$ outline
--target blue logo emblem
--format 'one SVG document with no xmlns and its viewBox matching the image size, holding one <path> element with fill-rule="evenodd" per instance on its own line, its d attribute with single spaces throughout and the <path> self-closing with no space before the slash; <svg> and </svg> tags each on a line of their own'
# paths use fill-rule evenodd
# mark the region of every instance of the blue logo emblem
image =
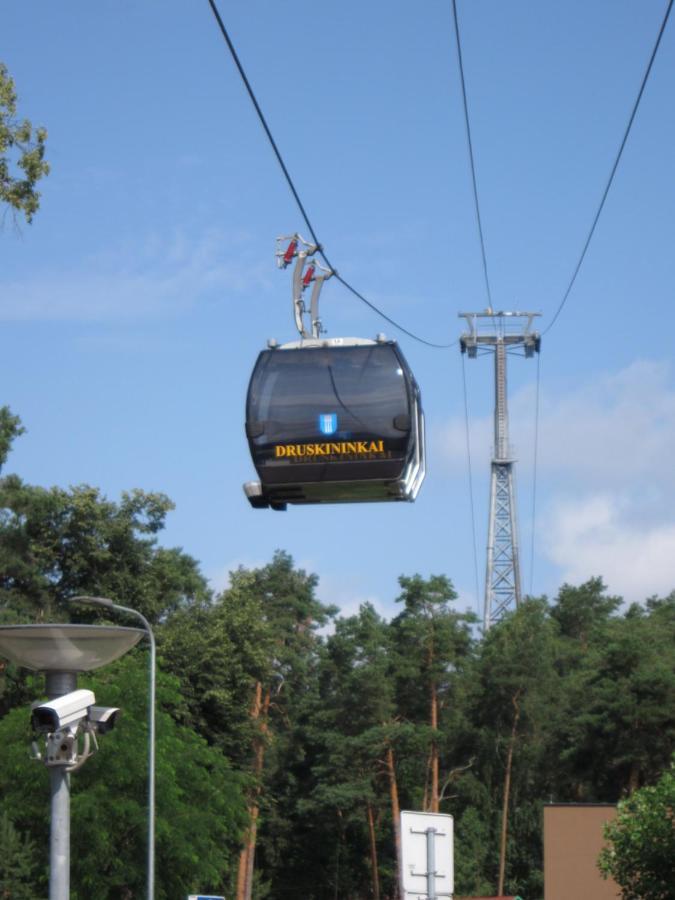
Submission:
<svg viewBox="0 0 675 900">
<path fill-rule="evenodd" d="M 320 414 L 318 418 L 319 429 L 322 434 L 327 435 L 333 435 L 337 430 L 338 425 L 337 420 L 337 414 L 332 413 L 330 414 Z"/>
</svg>

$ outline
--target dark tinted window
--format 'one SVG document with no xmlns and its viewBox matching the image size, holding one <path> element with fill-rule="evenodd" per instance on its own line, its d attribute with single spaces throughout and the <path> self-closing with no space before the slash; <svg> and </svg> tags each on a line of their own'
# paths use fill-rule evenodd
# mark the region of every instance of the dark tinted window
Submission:
<svg viewBox="0 0 675 900">
<path fill-rule="evenodd" d="M 358 347 L 295 349 L 270 351 L 262 354 L 252 380 L 249 395 L 248 421 L 264 425 L 264 433 L 256 443 L 296 440 L 314 440 L 320 435 L 402 437 L 401 425 L 405 430 L 405 417 L 409 413 L 408 390 L 405 371 L 392 346 L 379 344 Z M 397 416 L 399 429 L 393 424 Z"/>
</svg>

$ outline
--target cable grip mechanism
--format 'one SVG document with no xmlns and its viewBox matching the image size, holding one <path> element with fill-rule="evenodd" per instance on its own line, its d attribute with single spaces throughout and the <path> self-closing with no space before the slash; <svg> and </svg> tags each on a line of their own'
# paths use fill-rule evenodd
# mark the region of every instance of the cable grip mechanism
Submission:
<svg viewBox="0 0 675 900">
<path fill-rule="evenodd" d="M 324 282 L 334 274 L 332 270 L 322 265 L 312 258 L 308 265 L 308 258 L 313 257 L 322 248 L 307 241 L 297 233 L 276 238 L 276 259 L 278 268 L 285 269 L 295 259 L 295 264 L 292 281 L 292 295 L 293 311 L 296 327 L 302 339 L 317 338 L 324 332 L 319 315 L 319 298 Z M 303 292 L 313 283 L 310 304 L 309 315 L 310 321 L 308 330 L 305 324 L 304 317 L 308 312 L 303 299 Z"/>
</svg>

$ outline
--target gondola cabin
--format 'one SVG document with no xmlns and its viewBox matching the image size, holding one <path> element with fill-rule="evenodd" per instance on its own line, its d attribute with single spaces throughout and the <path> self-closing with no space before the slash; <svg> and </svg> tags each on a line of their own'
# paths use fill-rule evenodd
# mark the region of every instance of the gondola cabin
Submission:
<svg viewBox="0 0 675 900">
<path fill-rule="evenodd" d="M 284 510 L 288 504 L 344 503 L 374 501 L 413 501 L 425 476 L 424 422 L 419 389 L 398 344 L 379 335 L 376 341 L 354 338 L 312 338 L 277 346 L 272 342 L 259 356 L 249 384 L 246 411 L 246 431 L 252 458 L 260 480 L 243 485 L 252 507 Z"/>
</svg>

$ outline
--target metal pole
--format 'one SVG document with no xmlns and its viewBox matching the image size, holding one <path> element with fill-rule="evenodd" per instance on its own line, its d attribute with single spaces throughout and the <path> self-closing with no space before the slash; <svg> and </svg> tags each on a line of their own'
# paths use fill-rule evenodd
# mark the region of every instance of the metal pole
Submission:
<svg viewBox="0 0 675 900">
<path fill-rule="evenodd" d="M 155 705 L 156 683 L 156 644 L 152 629 L 148 621 L 141 613 L 136 610 L 116 604 L 108 598 L 83 596 L 71 598 L 71 602 L 77 602 L 100 606 L 129 614 L 142 622 L 150 643 L 149 688 L 149 699 L 148 774 L 148 828 L 147 851 L 147 900 L 154 900 L 155 880 Z"/>
<path fill-rule="evenodd" d="M 496 339 L 495 350 L 495 397 L 494 420 L 494 459 L 502 461 L 510 457 L 508 441 L 508 417 L 507 394 L 507 365 L 506 346 L 502 337 Z"/>
<path fill-rule="evenodd" d="M 435 878 L 436 874 L 435 865 L 435 844 L 436 828 L 429 828 L 426 830 L 427 852 L 427 900 L 437 900 Z"/>
<path fill-rule="evenodd" d="M 156 679 L 156 643 L 150 624 L 142 614 L 132 609 L 112 604 L 112 608 L 125 612 L 138 618 L 143 624 L 149 639 L 150 645 L 149 678 L 149 726 L 148 749 L 148 837 L 147 860 L 147 900 L 154 900 L 155 862 L 155 709 Z"/>
<path fill-rule="evenodd" d="M 70 776 L 65 766 L 53 766 L 49 768 L 51 801 L 50 806 L 50 877 L 49 900 L 69 900 L 70 892 Z M 72 672 L 48 671 L 46 675 L 46 693 L 51 700 L 77 690 L 77 674 Z"/>
<path fill-rule="evenodd" d="M 69 900 L 70 894 L 70 777 L 64 766 L 55 766 L 50 769 L 51 811 L 50 854 L 50 877 L 49 900 Z"/>
</svg>

